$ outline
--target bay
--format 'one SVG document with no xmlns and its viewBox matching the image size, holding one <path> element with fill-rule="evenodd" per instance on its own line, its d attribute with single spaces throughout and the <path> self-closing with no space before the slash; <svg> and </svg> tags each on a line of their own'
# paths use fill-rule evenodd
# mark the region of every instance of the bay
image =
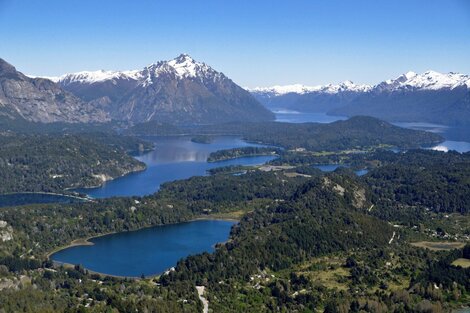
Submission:
<svg viewBox="0 0 470 313">
<path fill-rule="evenodd" d="M 118 233 L 94 238 L 89 240 L 93 245 L 74 246 L 59 251 L 51 255 L 51 259 L 56 262 L 80 265 L 89 270 L 110 275 L 129 277 L 149 276 L 159 274 L 176 265 L 179 260 L 190 255 L 205 252 L 214 252 L 216 243 L 226 241 L 234 221 L 220 220 L 198 220 L 189 222 L 146 228 L 135 231 Z"/>
<path fill-rule="evenodd" d="M 214 138 L 212 142 L 208 143 L 198 143 L 191 141 L 191 137 L 147 137 L 143 139 L 153 141 L 155 145 L 155 150 L 135 158 L 145 163 L 148 168 L 144 171 L 130 174 L 105 183 L 99 188 L 76 189 L 77 192 L 84 193 L 93 198 L 103 198 L 117 196 L 141 196 L 151 194 L 159 190 L 161 184 L 175 180 L 184 179 L 194 176 L 206 176 L 208 170 L 218 167 L 237 165 L 245 165 L 247 166 L 263 164 L 275 158 L 274 156 L 258 156 L 244 157 L 216 162 L 207 162 L 207 159 L 211 152 L 226 149 L 250 146 L 261 147 L 265 146 L 246 142 L 238 137 L 226 136 Z"/>
</svg>

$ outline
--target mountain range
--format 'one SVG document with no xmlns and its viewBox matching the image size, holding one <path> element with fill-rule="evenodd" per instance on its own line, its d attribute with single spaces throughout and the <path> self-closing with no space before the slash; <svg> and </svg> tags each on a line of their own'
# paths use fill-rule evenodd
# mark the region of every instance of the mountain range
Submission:
<svg viewBox="0 0 470 313">
<path fill-rule="evenodd" d="M 325 112 L 329 114 L 350 116 L 359 115 L 368 115 L 391 121 L 417 121 L 447 124 L 468 124 L 470 120 L 470 76 L 456 73 L 450 73 L 444 74 L 433 71 L 428 71 L 421 74 L 409 72 L 394 79 L 387 80 L 375 85 L 357 85 L 349 81 L 344 82 L 337 85 L 332 84 L 312 87 L 301 85 L 276 86 L 265 88 L 254 88 L 249 90 L 257 99 L 271 109 L 287 109 L 305 112 Z"/>
<path fill-rule="evenodd" d="M 244 121 L 264 121 L 274 119 L 273 114 L 263 106 L 248 92 L 236 84 L 222 73 L 215 70 L 204 63 L 196 61 L 186 54 L 182 54 L 175 59 L 154 63 L 140 70 L 126 71 L 103 71 L 81 72 L 50 78 L 62 88 L 72 93 L 87 102 L 109 114 L 112 119 L 128 121 L 135 123 L 154 121 L 178 124 L 203 124 L 219 122 Z"/>
<path fill-rule="evenodd" d="M 318 112 L 344 116 L 367 115 L 391 121 L 413 122 L 418 121 L 451 125 L 468 124 L 470 120 L 470 76 L 456 73 L 443 74 L 431 70 L 420 74 L 410 72 L 374 85 L 358 85 L 350 81 L 319 86 L 292 85 L 263 88 L 243 89 L 223 74 L 184 53 L 171 60 L 153 63 L 140 70 L 120 71 L 85 71 L 54 77 L 31 77 L 23 74 L 0 58 L 0 116 L 12 119 L 20 118 L 29 121 L 49 123 L 54 122 L 80 123 L 122 121 L 131 124 L 151 122 L 179 125 L 208 124 L 241 121 L 253 122 L 274 120 L 274 114 L 269 110 L 288 109 L 303 112 Z"/>
<path fill-rule="evenodd" d="M 153 121 L 180 125 L 216 123 L 238 121 L 266 121 L 275 119 L 273 113 L 260 104 L 250 93 L 236 84 L 222 73 L 201 62 L 196 61 L 186 54 L 182 54 L 175 59 L 154 63 L 140 70 L 128 71 L 104 71 L 82 72 L 55 77 L 29 77 L 19 72 L 11 65 L 0 58 L 0 114 L 11 119 L 19 118 L 36 122 L 91 122 L 124 121 L 132 124 Z"/>
</svg>

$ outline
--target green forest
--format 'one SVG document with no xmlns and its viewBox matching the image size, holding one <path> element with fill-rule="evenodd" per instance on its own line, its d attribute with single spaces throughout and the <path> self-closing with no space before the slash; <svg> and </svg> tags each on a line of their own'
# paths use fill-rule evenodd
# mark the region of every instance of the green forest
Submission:
<svg viewBox="0 0 470 313">
<path fill-rule="evenodd" d="M 145 170 L 145 164 L 138 161 L 129 155 L 129 153 L 139 153 L 153 148 L 149 143 L 133 137 L 116 136 L 104 133 L 94 133 L 62 135 L 54 134 L 32 135 L 9 133 L 0 137 L 0 186 L 0 193 L 21 192 L 62 192 L 68 188 L 88 187 L 100 185 L 106 179 L 112 179 L 134 171 Z"/>
<path fill-rule="evenodd" d="M 368 142 L 360 143 L 353 138 L 356 125 L 352 127 L 342 149 L 329 150 L 326 144 L 320 149 L 295 150 L 289 148 L 304 146 L 306 139 L 299 135 L 296 143 L 288 134 L 277 142 L 263 141 L 286 148 L 244 148 L 219 151 L 210 156 L 217 160 L 253 154 L 274 153 L 279 157 L 269 163 L 273 170 L 266 171 L 259 167 L 237 166 L 212 169 L 209 174 L 163 184 L 158 192 L 144 197 L 120 197 L 76 203 L 26 205 L 0 208 L 1 234 L 0 257 L 0 312 L 201 312 L 203 307 L 195 287 L 204 286 L 210 312 L 447 312 L 470 303 L 470 233 L 469 207 L 470 191 L 470 153 L 442 152 L 427 150 L 409 150 L 398 153 L 384 149 L 390 146 L 411 147 L 439 139 L 419 132 L 396 133 L 393 127 L 383 132 L 390 135 L 387 140 L 374 141 L 372 133 Z M 153 148 L 150 144 L 134 137 L 114 136 L 109 133 L 37 134 L 11 133 L 2 135 L 1 164 L 5 170 L 1 172 L 4 192 L 23 190 L 63 190 L 69 186 L 91 184 L 92 174 L 122 175 L 124 170 L 143 166 L 129 155 Z M 137 279 L 113 277 L 90 273 L 80 265 L 68 266 L 53 264 L 48 255 L 78 239 L 192 220 L 197 218 L 231 218 L 239 221 L 232 229 L 228 241 L 216 246 L 215 252 L 188 256 L 177 263 L 174 270 L 157 276 Z M 323 172 L 313 167 L 319 164 L 344 165 L 333 172 Z M 51 176 L 54 170 L 69 174 L 58 183 Z M 334 135 L 328 132 L 315 139 L 320 146 L 323 139 Z M 368 173 L 360 177 L 353 172 L 357 169 L 366 169 Z M 38 171 L 25 171 L 30 163 Z M 361 149 L 361 154 L 343 149 Z"/>
<path fill-rule="evenodd" d="M 362 116 L 357 116 L 344 121 L 339 121 L 328 124 L 314 123 L 305 123 L 299 124 L 272 122 L 250 123 L 233 123 L 213 125 L 207 125 L 182 129 L 154 122 L 142 123 L 130 128 L 126 133 L 137 135 L 157 135 L 161 136 L 170 134 L 177 135 L 185 134 L 210 135 L 238 135 L 249 141 L 291 149 L 297 149 L 301 148 L 311 151 L 328 151 L 361 150 L 384 146 L 404 148 L 417 148 L 442 142 L 443 138 L 438 134 L 401 128 L 375 118 Z"/>
</svg>

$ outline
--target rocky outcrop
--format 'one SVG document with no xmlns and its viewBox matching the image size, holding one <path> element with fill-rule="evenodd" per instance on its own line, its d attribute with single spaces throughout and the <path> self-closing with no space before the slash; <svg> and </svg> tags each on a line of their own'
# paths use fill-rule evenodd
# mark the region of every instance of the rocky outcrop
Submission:
<svg viewBox="0 0 470 313">
<path fill-rule="evenodd" d="M 109 120 L 108 115 L 103 111 L 88 104 L 72 94 L 64 90 L 58 85 L 51 80 L 40 78 L 31 78 L 19 72 L 11 65 L 2 59 L 0 59 L 0 115 L 6 116 L 13 119 L 18 118 L 22 118 L 29 121 L 50 123 L 51 122 L 71 122 L 73 123 L 104 122 Z"/>
</svg>

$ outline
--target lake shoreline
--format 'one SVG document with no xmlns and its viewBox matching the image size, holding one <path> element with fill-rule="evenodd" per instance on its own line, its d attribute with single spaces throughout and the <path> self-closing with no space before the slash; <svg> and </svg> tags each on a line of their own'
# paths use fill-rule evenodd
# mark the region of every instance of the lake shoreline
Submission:
<svg viewBox="0 0 470 313">
<path fill-rule="evenodd" d="M 209 159 L 209 158 L 205 161 L 208 163 L 216 163 L 231 160 L 235 160 L 239 158 L 259 157 L 260 156 L 272 156 L 278 158 L 279 156 L 279 154 L 264 153 L 259 153 L 255 154 L 246 154 L 234 156 L 226 157 L 215 159 Z M 215 152 L 222 151 L 224 150 L 219 150 Z"/>
<path fill-rule="evenodd" d="M 61 266 L 73 268 L 77 265 L 75 264 L 64 262 L 56 261 L 51 258 L 53 254 L 66 249 L 79 246 L 91 246 L 95 244 L 91 240 L 102 237 L 119 233 L 133 232 L 149 228 L 187 223 L 201 221 L 222 221 L 239 222 L 239 219 L 231 218 L 222 218 L 206 216 L 200 216 L 202 217 L 197 217 L 187 220 L 175 223 L 164 224 L 158 225 L 154 225 L 126 231 L 120 231 L 110 232 L 82 238 L 75 239 L 67 245 L 61 246 L 46 254 L 46 258 L 52 261 L 55 266 Z M 105 277 L 111 277 L 125 279 L 141 279 L 141 277 L 131 276 L 124 276 L 108 274 L 94 271 L 90 270 L 85 267 L 85 269 L 91 274 L 96 274 Z M 149 276 L 145 276 L 145 278 L 152 278 L 157 277 L 161 275 L 162 274 L 157 274 Z M 220 242 L 223 244 L 228 241 L 224 242 Z"/>
<path fill-rule="evenodd" d="M 0 194 L 0 208 L 13 207 L 32 206 L 36 205 L 59 204 L 69 204 L 89 202 L 94 202 L 93 198 L 73 194 L 54 192 L 44 192 L 24 191 L 22 192 L 9 192 Z"/>
<path fill-rule="evenodd" d="M 100 183 L 96 185 L 77 186 L 73 187 L 68 187 L 63 190 L 74 192 L 79 194 L 84 192 L 77 191 L 79 190 L 86 191 L 84 190 L 90 189 L 94 189 L 103 187 L 106 183 L 122 178 L 126 176 L 146 171 L 148 169 L 148 165 L 143 162 L 146 165 L 143 167 L 134 169 L 126 172 L 120 175 L 115 177 L 111 177 L 110 179 L 104 180 Z M 87 194 L 86 197 L 90 200 L 94 199 Z M 135 156 L 131 156 L 131 157 L 140 162 Z M 150 152 L 154 150 L 149 151 Z"/>
<path fill-rule="evenodd" d="M 31 191 L 22 191 L 20 192 L 11 192 L 0 194 L 0 196 L 7 195 L 27 194 L 31 194 L 46 195 L 60 196 L 77 199 L 87 201 L 91 201 L 93 200 L 87 197 L 83 197 L 75 195 L 66 194 L 54 192 L 45 192 L 37 191 L 39 192 Z"/>
<path fill-rule="evenodd" d="M 155 193 L 164 182 L 189 178 L 193 176 L 206 176 L 211 168 L 235 165 L 254 165 L 263 164 L 269 161 L 274 157 L 265 155 L 251 156 L 241 156 L 217 162 L 208 162 L 207 160 L 211 153 L 223 150 L 250 147 L 257 147 L 261 145 L 244 140 L 241 136 L 215 136 L 211 144 L 200 144 L 192 142 L 189 136 L 180 135 L 176 136 L 147 136 L 138 138 L 154 142 L 154 149 L 146 153 L 132 156 L 146 165 L 146 169 L 138 172 L 118 177 L 105 183 L 94 186 L 82 186 L 69 188 L 76 192 L 85 194 L 94 199 L 125 196 L 143 196 Z M 268 146 L 262 145 L 263 149 Z M 150 184 L 149 181 L 155 182 Z"/>
</svg>

